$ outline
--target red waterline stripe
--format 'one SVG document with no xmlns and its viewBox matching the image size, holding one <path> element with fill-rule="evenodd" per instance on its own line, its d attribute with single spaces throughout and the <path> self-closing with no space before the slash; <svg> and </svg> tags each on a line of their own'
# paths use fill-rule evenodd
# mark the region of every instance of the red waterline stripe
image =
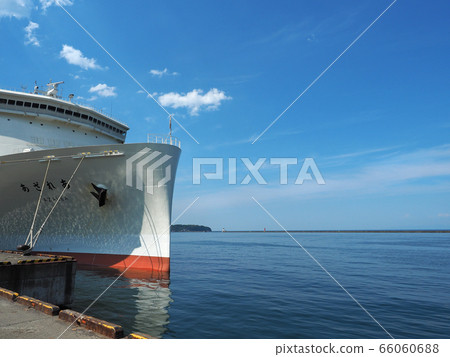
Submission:
<svg viewBox="0 0 450 357">
<path fill-rule="evenodd" d="M 60 252 L 40 252 L 46 254 L 70 256 L 74 257 L 78 262 L 79 264 L 114 268 L 121 270 L 131 267 L 130 269 L 140 269 L 148 271 L 163 272 L 169 272 L 170 268 L 170 258 L 164 257 L 137 256 L 133 255 L 102 254 L 88 253 Z"/>
</svg>

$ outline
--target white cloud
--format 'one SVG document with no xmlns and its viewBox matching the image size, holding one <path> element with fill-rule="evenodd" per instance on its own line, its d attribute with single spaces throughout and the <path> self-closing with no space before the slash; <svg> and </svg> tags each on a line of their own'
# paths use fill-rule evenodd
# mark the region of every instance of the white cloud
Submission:
<svg viewBox="0 0 450 357">
<path fill-rule="evenodd" d="M 385 147 L 367 150 L 354 152 L 343 154 L 335 155 L 327 157 L 327 159 L 342 159 L 351 158 L 369 155 L 370 154 L 383 152 L 388 151 L 390 151 L 399 147 L 400 146 L 392 146 L 390 147 Z"/>
<path fill-rule="evenodd" d="M 99 82 L 99 84 L 90 88 L 89 91 L 90 93 L 94 93 L 100 96 L 101 97 L 113 97 L 117 96 L 117 95 L 116 91 L 115 93 L 116 87 L 111 87 L 105 84 L 100 84 Z"/>
<path fill-rule="evenodd" d="M 3 17 L 27 18 L 29 18 L 32 10 L 39 8 L 35 4 L 36 0 L 0 0 L 0 18 Z M 60 4 L 63 6 L 68 6 L 73 5 L 73 0 L 38 0 L 44 13 L 51 6 Z"/>
<path fill-rule="evenodd" d="M 439 212 L 438 217 L 450 217 L 450 213 L 440 213 Z"/>
<path fill-rule="evenodd" d="M 207 110 L 217 110 L 222 101 L 232 99 L 231 97 L 227 97 L 223 91 L 213 88 L 208 91 L 207 93 L 203 94 L 203 90 L 199 89 L 195 89 L 185 94 L 181 94 L 172 92 L 161 95 L 158 99 L 163 106 L 168 106 L 176 109 L 177 108 L 184 107 L 189 109 L 191 115 L 197 115 L 200 110 L 204 108 Z"/>
<path fill-rule="evenodd" d="M 153 75 L 154 76 L 162 77 L 164 75 L 170 75 L 175 76 L 179 74 L 178 72 L 169 72 L 167 68 L 164 68 L 164 70 L 151 69 L 149 73 Z"/>
<path fill-rule="evenodd" d="M 33 6 L 33 0 L 2 0 L 0 6 L 0 17 L 28 18 L 30 16 L 31 10 Z"/>
<path fill-rule="evenodd" d="M 0 0 L 0 17 L 29 18 L 32 10 L 38 7 L 35 4 L 35 0 Z M 73 0 L 38 0 L 41 6 L 44 13 L 51 6 L 60 4 L 63 6 L 68 6 L 73 5 Z"/>
<path fill-rule="evenodd" d="M 151 117 L 145 117 L 144 120 L 149 123 L 155 123 L 159 120 L 157 118 Z"/>
<path fill-rule="evenodd" d="M 35 30 L 39 28 L 39 24 L 30 21 L 28 25 L 24 29 L 26 34 L 25 36 L 26 40 L 25 44 L 31 44 L 35 46 L 40 46 L 39 40 L 37 38 L 34 32 Z"/>
<path fill-rule="evenodd" d="M 101 67 L 96 64 L 96 60 L 92 58 L 88 58 L 84 56 L 81 51 L 71 46 L 64 44 L 62 49 L 60 52 L 60 57 L 65 59 L 70 64 L 79 66 L 84 69 L 100 69 Z"/>
<path fill-rule="evenodd" d="M 73 4 L 73 1 L 69 0 L 57 0 L 59 1 L 53 0 L 39 0 L 41 4 L 43 11 L 44 11 L 48 10 L 46 9 L 53 5 L 58 5 L 57 2 L 62 6 L 69 6 Z"/>
<path fill-rule="evenodd" d="M 307 41 L 310 42 L 315 42 L 317 40 L 315 34 L 313 33 L 307 37 Z"/>
</svg>

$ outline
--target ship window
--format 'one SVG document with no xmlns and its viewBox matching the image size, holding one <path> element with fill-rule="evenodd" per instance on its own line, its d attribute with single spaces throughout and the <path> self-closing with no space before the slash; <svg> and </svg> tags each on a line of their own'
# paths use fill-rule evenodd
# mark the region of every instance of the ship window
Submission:
<svg viewBox="0 0 450 357">
<path fill-rule="evenodd" d="M 0 104 L 6 104 L 7 102 L 7 100 L 3 98 L 0 98 Z"/>
<path fill-rule="evenodd" d="M 64 109 L 62 108 L 58 108 L 56 109 L 58 113 L 64 113 Z"/>
<path fill-rule="evenodd" d="M 32 107 L 35 108 L 39 108 L 39 104 L 37 103 L 32 103 Z"/>
<path fill-rule="evenodd" d="M 14 105 L 15 104 L 15 100 L 8 100 L 8 104 Z"/>
<path fill-rule="evenodd" d="M 101 122 L 101 124 L 104 128 L 105 127 L 105 123 L 103 122 Z"/>
<path fill-rule="evenodd" d="M 82 114 L 81 117 L 83 119 L 88 119 L 88 116 L 86 114 Z"/>
<path fill-rule="evenodd" d="M 76 112 L 75 113 L 74 111 L 73 116 L 78 117 L 80 117 L 80 113 Z"/>
<path fill-rule="evenodd" d="M 47 105 L 43 104 L 40 104 L 40 109 L 47 109 Z"/>
<path fill-rule="evenodd" d="M 25 102 L 24 105 L 26 107 L 31 107 L 31 102 Z"/>
<path fill-rule="evenodd" d="M 17 101 L 16 104 L 18 106 L 23 106 L 23 101 Z"/>
<path fill-rule="evenodd" d="M 93 121 L 96 125 L 97 122 L 97 119 L 95 118 L 94 117 Z"/>
<path fill-rule="evenodd" d="M 48 110 L 52 111 L 56 111 L 56 107 L 52 106 L 48 106 Z"/>
<path fill-rule="evenodd" d="M 93 121 L 93 119 L 90 115 L 89 117 L 89 121 Z"/>
<path fill-rule="evenodd" d="M 65 110 L 65 114 L 70 115 L 72 115 L 72 111 L 68 110 Z"/>
</svg>

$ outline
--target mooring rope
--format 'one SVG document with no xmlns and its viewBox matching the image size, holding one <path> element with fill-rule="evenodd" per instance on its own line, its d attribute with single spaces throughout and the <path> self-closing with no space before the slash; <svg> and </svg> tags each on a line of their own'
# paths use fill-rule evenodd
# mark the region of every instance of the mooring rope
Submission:
<svg viewBox="0 0 450 357">
<path fill-rule="evenodd" d="M 31 247 L 31 249 L 35 246 L 40 235 L 44 227 L 60 200 L 67 189 L 69 187 L 70 183 L 78 170 L 85 157 L 85 155 L 83 155 L 80 161 L 71 176 L 61 193 L 57 200 L 50 211 L 34 237 L 34 242 L 33 246 L 29 246 Z"/>
<path fill-rule="evenodd" d="M 31 225 L 29 233 L 26 240 L 25 245 L 29 245 L 31 248 L 33 245 L 33 231 L 36 220 L 37 215 L 42 197 L 42 196 L 45 186 L 47 176 L 51 160 L 49 158 L 48 162 L 43 180 L 39 197 L 35 211 L 33 218 L 32 225 Z"/>
</svg>

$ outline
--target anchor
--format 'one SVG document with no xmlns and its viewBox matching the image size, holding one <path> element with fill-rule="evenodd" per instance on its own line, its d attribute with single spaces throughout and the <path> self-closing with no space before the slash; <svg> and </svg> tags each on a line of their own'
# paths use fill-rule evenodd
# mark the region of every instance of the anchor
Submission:
<svg viewBox="0 0 450 357">
<path fill-rule="evenodd" d="M 98 185 L 93 184 L 95 183 L 91 183 L 96 192 L 91 192 L 92 195 L 97 199 L 99 203 L 99 207 L 101 207 L 105 205 L 107 197 L 107 193 L 108 189 L 106 186 L 100 184 Z"/>
</svg>

